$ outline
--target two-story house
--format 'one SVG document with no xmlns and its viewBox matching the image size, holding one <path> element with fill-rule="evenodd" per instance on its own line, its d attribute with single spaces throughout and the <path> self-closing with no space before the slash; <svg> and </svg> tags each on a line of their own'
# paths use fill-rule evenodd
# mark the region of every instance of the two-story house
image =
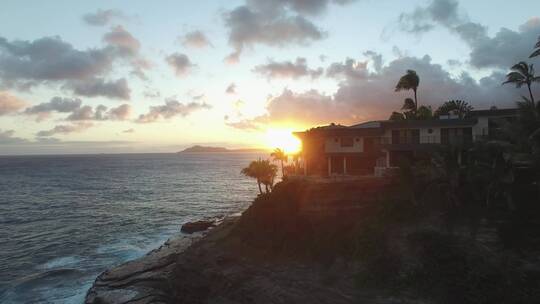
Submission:
<svg viewBox="0 0 540 304">
<path fill-rule="evenodd" d="M 462 147 L 463 151 L 475 141 L 496 137 L 503 121 L 510 121 L 517 118 L 517 109 L 492 109 L 488 110 L 471 111 L 467 117 L 462 119 L 452 115 L 442 116 L 432 120 L 373 121 L 347 126 L 332 124 L 322 127 L 313 128 L 303 132 L 294 133 L 302 142 L 302 159 L 305 175 L 331 176 L 336 175 L 380 175 L 387 168 L 397 167 L 400 159 L 405 157 L 411 159 L 429 158 L 432 152 L 442 145 L 451 145 Z"/>
</svg>

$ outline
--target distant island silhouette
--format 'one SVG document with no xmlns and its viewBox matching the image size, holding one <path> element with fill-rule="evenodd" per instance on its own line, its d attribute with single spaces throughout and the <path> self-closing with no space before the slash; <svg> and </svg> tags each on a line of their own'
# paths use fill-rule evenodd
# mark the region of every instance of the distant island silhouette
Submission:
<svg viewBox="0 0 540 304">
<path fill-rule="evenodd" d="M 214 147 L 206 146 L 197 145 L 190 147 L 183 150 L 177 153 L 244 153 L 253 152 L 251 153 L 260 152 L 267 152 L 266 150 L 262 149 L 253 148 L 231 149 L 226 148 L 222 147 Z"/>
</svg>

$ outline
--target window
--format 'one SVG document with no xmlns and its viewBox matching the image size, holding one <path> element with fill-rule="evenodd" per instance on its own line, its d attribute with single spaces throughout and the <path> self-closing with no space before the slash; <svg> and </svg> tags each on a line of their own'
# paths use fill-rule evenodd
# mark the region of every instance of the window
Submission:
<svg viewBox="0 0 540 304">
<path fill-rule="evenodd" d="M 353 138 L 351 137 L 342 137 L 341 140 L 341 147 L 353 147 Z"/>
<path fill-rule="evenodd" d="M 429 128 L 431 129 L 428 129 L 428 134 L 432 134 L 433 133 L 433 129 Z"/>
</svg>

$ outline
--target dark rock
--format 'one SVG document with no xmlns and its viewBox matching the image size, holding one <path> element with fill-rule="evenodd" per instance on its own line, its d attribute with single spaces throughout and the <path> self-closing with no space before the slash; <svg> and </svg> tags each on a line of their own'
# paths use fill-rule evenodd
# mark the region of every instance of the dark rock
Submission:
<svg viewBox="0 0 540 304">
<path fill-rule="evenodd" d="M 190 234 L 196 232 L 204 231 L 210 228 L 215 226 L 215 221 L 213 220 L 201 220 L 199 221 L 193 222 L 189 222 L 182 225 L 181 230 L 182 232 Z"/>
</svg>

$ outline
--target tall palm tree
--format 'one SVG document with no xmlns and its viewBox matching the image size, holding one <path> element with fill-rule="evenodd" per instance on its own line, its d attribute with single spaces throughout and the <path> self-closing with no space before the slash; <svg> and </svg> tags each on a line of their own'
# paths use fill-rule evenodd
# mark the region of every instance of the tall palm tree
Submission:
<svg viewBox="0 0 540 304">
<path fill-rule="evenodd" d="M 459 100 L 451 100 L 446 102 L 437 109 L 435 113 L 435 116 L 444 115 L 446 115 L 452 112 L 456 113 L 460 119 L 461 119 L 465 118 L 468 114 L 469 112 L 473 110 L 473 107 L 466 102 L 467 101 Z"/>
<path fill-rule="evenodd" d="M 241 171 L 242 174 L 248 177 L 255 178 L 257 182 L 258 187 L 260 194 L 263 194 L 261 184 L 259 164 L 258 161 L 252 161 L 248 166 L 248 167 L 243 168 Z"/>
<path fill-rule="evenodd" d="M 540 81 L 540 77 L 536 77 L 534 74 L 534 69 L 533 64 L 529 65 L 525 62 L 522 61 L 517 64 L 511 67 L 512 72 L 508 73 L 506 76 L 506 81 L 502 84 L 511 83 L 515 84 L 516 88 L 520 88 L 525 84 L 526 84 L 530 95 L 530 99 L 534 104 L 535 102 L 531 89 L 531 83 Z"/>
<path fill-rule="evenodd" d="M 417 71 L 412 70 L 407 70 L 406 74 L 400 78 L 395 88 L 395 91 L 407 90 L 411 90 L 412 89 L 414 93 L 414 96 L 415 112 L 417 108 L 418 110 L 417 89 L 418 88 L 420 81 L 419 77 L 416 72 Z"/>
<path fill-rule="evenodd" d="M 263 194 L 261 184 L 265 185 L 266 193 L 269 193 L 269 188 L 272 189 L 275 176 L 277 172 L 277 166 L 271 164 L 269 160 L 263 160 L 259 159 L 259 160 L 251 162 L 248 167 L 243 168 L 241 171 L 242 174 L 249 177 L 256 178 L 260 194 Z"/>
<path fill-rule="evenodd" d="M 288 157 L 286 153 L 281 149 L 280 148 L 276 148 L 271 154 L 270 156 L 272 157 L 274 161 L 280 161 L 281 166 L 282 178 L 285 176 L 284 167 L 284 161 L 285 163 L 288 161 Z"/>
<path fill-rule="evenodd" d="M 530 58 L 537 57 L 535 56 L 540 56 L 540 35 L 538 38 L 538 41 L 534 47 L 536 50 L 528 57 Z"/>
</svg>

